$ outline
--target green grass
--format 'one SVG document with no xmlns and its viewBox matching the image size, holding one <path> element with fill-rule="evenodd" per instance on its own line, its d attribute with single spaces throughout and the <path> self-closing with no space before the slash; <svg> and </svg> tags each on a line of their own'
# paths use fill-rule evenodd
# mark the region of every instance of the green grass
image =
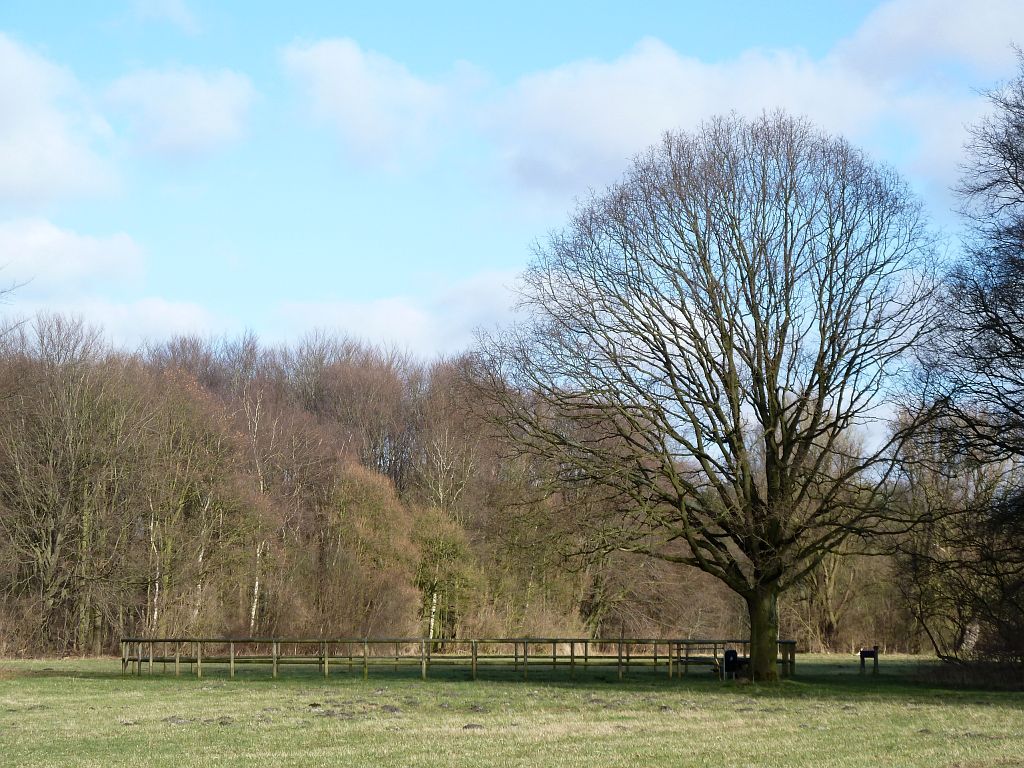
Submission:
<svg viewBox="0 0 1024 768">
<path fill-rule="evenodd" d="M 1024 766 L 1024 694 L 945 689 L 913 681 L 920 662 L 883 658 L 881 676 L 860 678 L 853 657 L 798 657 L 798 678 L 775 685 L 720 684 L 704 670 L 680 682 L 643 672 L 619 684 L 613 672 L 590 672 L 583 680 L 542 679 L 538 668 L 527 683 L 511 678 L 468 681 L 463 671 L 448 670 L 446 679 L 419 680 L 415 668 L 398 673 L 373 668 L 368 682 L 337 668 L 328 682 L 316 676 L 315 669 L 283 667 L 281 679 L 271 680 L 268 668 L 251 668 L 231 682 L 220 668 L 204 668 L 204 679 L 167 676 L 120 677 L 119 660 L 0 661 L 0 765 L 9 766 L 412 766 L 806 766 Z"/>
</svg>

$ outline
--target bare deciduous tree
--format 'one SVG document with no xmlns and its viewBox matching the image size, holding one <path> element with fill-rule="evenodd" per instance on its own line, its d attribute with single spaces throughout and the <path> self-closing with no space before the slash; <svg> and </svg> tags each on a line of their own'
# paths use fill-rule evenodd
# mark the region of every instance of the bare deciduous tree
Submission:
<svg viewBox="0 0 1024 768">
<path fill-rule="evenodd" d="M 1022 468 L 1019 461 L 992 461 L 986 444 L 976 451 L 965 448 L 960 418 L 941 419 L 928 434 L 921 435 L 903 450 L 911 470 L 905 475 L 905 501 L 922 521 L 910 535 L 897 539 L 899 584 L 908 605 L 940 659 L 951 661 L 995 660 L 1024 663 L 1024 559 L 1019 544 L 1024 528 L 1021 504 Z"/>
<path fill-rule="evenodd" d="M 933 328 L 932 244 L 919 204 L 895 172 L 874 164 L 844 141 L 821 134 L 804 121 L 773 113 L 751 121 L 735 116 L 714 119 L 693 133 L 674 133 L 635 161 L 622 181 L 579 207 L 569 226 L 540 246 L 524 280 L 523 303 L 533 319 L 480 345 L 480 372 L 484 391 L 493 391 L 517 449 L 554 465 L 558 485 L 586 484 L 604 490 L 615 513 L 589 523 L 602 531 L 603 545 L 698 567 L 718 578 L 745 599 L 749 614 L 753 673 L 758 680 L 776 677 L 777 598 L 854 530 L 873 523 L 889 490 L 893 450 L 914 431 L 915 419 L 906 419 L 883 435 L 879 425 L 902 385 L 908 354 Z M 843 438 L 852 427 L 870 430 L 877 438 L 866 448 Z"/>
<path fill-rule="evenodd" d="M 968 149 L 968 163 L 959 189 L 965 214 L 973 225 L 965 245 L 965 258 L 953 269 L 946 294 L 945 331 L 935 349 L 934 362 L 941 396 L 959 417 L 963 431 L 970 433 L 972 449 L 985 448 L 996 461 L 1008 455 L 1024 455 L 1024 235 L 1024 54 L 1020 54 L 1021 66 L 1016 79 L 988 95 L 994 112 L 974 127 Z"/>
<path fill-rule="evenodd" d="M 943 331 L 930 347 L 925 391 L 944 407 L 944 418 L 911 449 L 929 459 L 909 475 L 912 502 L 929 510 L 929 523 L 907 541 L 902 561 L 909 602 L 940 657 L 950 660 L 998 660 L 1024 664 L 1024 600 L 1024 557 L 1019 546 L 1024 526 L 1024 228 L 1024 53 L 1018 51 L 1019 65 L 1016 77 L 987 95 L 993 111 L 972 128 L 960 189 L 963 212 L 971 225 L 964 242 L 964 255 L 948 276 L 943 305 Z"/>
</svg>

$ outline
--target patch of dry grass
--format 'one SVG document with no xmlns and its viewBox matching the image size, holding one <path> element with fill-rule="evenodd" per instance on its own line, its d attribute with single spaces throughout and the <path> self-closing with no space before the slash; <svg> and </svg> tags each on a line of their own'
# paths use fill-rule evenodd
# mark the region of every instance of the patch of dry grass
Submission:
<svg viewBox="0 0 1024 768">
<path fill-rule="evenodd" d="M 723 684 L 702 675 L 679 681 L 639 674 L 622 683 L 596 672 L 572 684 L 562 678 L 524 682 L 511 677 L 470 682 L 457 670 L 446 680 L 420 681 L 414 673 L 380 674 L 367 680 L 339 673 L 326 682 L 307 670 L 288 670 L 275 682 L 265 670 L 253 669 L 232 682 L 216 669 L 202 680 L 161 675 L 121 678 L 117 659 L 3 663 L 10 676 L 0 679 L 0 737 L 5 765 L 20 766 L 356 766 L 698 766 L 1022 766 L 1024 695 L 949 689 L 912 682 L 913 664 L 886 659 L 879 679 L 859 677 L 855 661 L 834 657 L 800 658 L 798 679 L 771 686 Z"/>
</svg>

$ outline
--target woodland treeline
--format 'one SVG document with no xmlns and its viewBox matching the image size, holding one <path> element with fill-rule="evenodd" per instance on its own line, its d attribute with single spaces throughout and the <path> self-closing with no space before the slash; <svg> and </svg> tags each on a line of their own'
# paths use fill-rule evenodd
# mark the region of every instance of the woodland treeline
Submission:
<svg viewBox="0 0 1024 768">
<path fill-rule="evenodd" d="M 638 156 L 618 184 L 582 203 L 568 226 L 537 247 L 521 293 L 531 320 L 488 338 L 461 356 L 428 361 L 323 331 L 282 347 L 255 338 L 173 338 L 132 352 L 113 347 L 83 321 L 53 313 L 7 324 L 0 338 L 0 654 L 103 653 L 125 635 L 427 636 L 436 639 L 519 635 L 750 637 L 755 679 L 773 679 L 777 636 L 795 638 L 802 650 L 846 651 L 874 643 L 889 651 L 932 651 L 949 661 L 1024 661 L 1024 57 L 1017 78 L 989 94 L 993 114 L 974 127 L 958 195 L 967 226 L 958 258 L 942 264 L 922 206 L 902 178 L 844 141 L 781 113 L 715 118 Z"/>
<path fill-rule="evenodd" d="M 464 360 L 419 361 L 407 355 L 319 332 L 290 347 L 267 347 L 250 334 L 236 339 L 177 338 L 134 354 L 115 350 L 81 320 L 46 314 L 6 331 L 0 349 L 0 628 L 4 654 L 110 652 L 121 635 L 464 636 L 546 634 L 725 636 L 745 633 L 743 607 L 715 581 L 699 571 L 632 554 L 604 552 L 580 512 L 586 500 L 535 491 L 551 474 L 518 458 L 498 437 L 478 388 L 463 386 Z M 845 650 L 870 641 L 894 650 L 918 650 L 924 638 L 898 582 L 892 556 L 831 555 L 782 606 L 783 631 L 809 649 Z"/>
</svg>

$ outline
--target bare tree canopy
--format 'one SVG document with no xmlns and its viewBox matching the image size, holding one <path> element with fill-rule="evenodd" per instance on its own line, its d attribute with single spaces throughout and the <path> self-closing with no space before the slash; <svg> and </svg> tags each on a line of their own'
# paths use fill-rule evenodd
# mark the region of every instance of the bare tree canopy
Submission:
<svg viewBox="0 0 1024 768">
<path fill-rule="evenodd" d="M 634 161 L 623 180 L 580 206 L 568 226 L 540 246 L 524 280 L 523 303 L 530 320 L 481 346 L 481 372 L 497 395 L 504 422 L 521 450 L 555 465 L 559 487 L 585 485 L 602 489 L 611 512 L 589 522 L 607 548 L 639 552 L 704 569 L 744 598 L 749 610 L 753 672 L 758 680 L 776 677 L 777 595 L 799 580 L 849 533 L 877 516 L 892 468 L 893 449 L 915 428 L 911 418 L 882 435 L 881 422 L 895 402 L 908 369 L 909 353 L 934 327 L 932 243 L 919 203 L 894 171 L 874 164 L 847 142 L 823 134 L 804 121 L 777 112 L 751 121 L 734 115 L 711 120 L 692 133 L 673 133 Z M 870 447 L 854 438 L 856 430 L 873 429 Z"/>
<path fill-rule="evenodd" d="M 985 448 L 996 458 L 1008 455 L 1024 455 L 1024 54 L 1020 54 L 1020 70 L 1016 78 L 988 95 L 994 112 L 973 128 L 963 179 L 959 188 L 965 214 L 973 225 L 965 244 L 965 256 L 950 275 L 946 298 L 946 327 L 933 359 L 935 369 L 943 374 L 934 381 L 943 389 L 939 393 L 961 417 L 962 424 L 971 435 L 974 449 Z"/>
<path fill-rule="evenodd" d="M 1020 545 L 1024 531 L 1024 55 L 1019 52 L 1018 75 L 988 95 L 992 112 L 973 127 L 959 191 L 963 212 L 969 223 L 962 256 L 948 276 L 943 296 L 942 329 L 928 349 L 927 395 L 944 407 L 944 417 L 910 449 L 926 458 L 908 476 L 909 502 L 927 510 L 927 523 L 903 543 L 902 582 L 911 593 L 908 601 L 939 656 L 949 660 L 1024 663 L 1024 554 Z"/>
</svg>

